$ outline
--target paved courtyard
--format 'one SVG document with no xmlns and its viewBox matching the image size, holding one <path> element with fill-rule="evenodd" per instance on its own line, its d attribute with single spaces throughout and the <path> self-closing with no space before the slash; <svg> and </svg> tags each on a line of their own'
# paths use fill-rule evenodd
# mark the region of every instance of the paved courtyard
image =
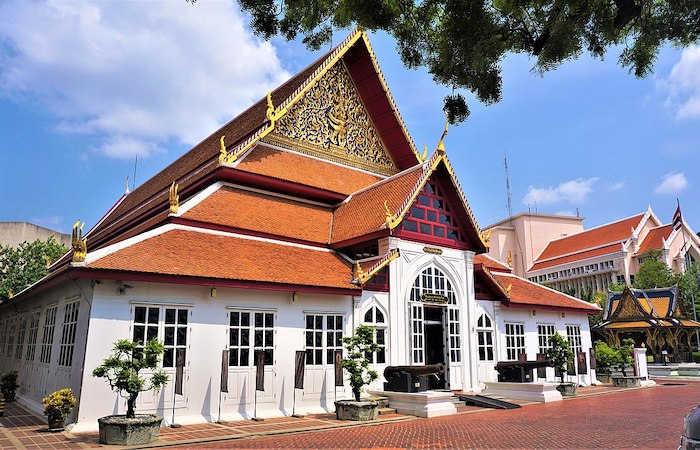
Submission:
<svg viewBox="0 0 700 450">
<path fill-rule="evenodd" d="M 262 422 L 238 421 L 225 424 L 206 424 L 185 426 L 178 429 L 162 428 L 161 439 L 151 446 L 194 448 L 558 448 L 633 448 L 676 449 L 682 431 L 683 417 L 700 402 L 700 380 L 659 380 L 659 387 L 644 389 L 615 389 L 608 386 L 581 388 L 576 398 L 557 403 L 543 404 L 530 403 L 519 409 L 504 411 L 462 406 L 457 415 L 430 419 L 416 419 L 396 414 L 382 417 L 380 423 L 361 425 L 355 422 L 338 421 L 331 415 L 308 416 L 302 419 L 284 418 L 266 420 Z M 0 448 L 35 449 L 70 448 L 99 448 L 96 434 L 47 433 L 45 422 L 14 404 L 9 404 L 4 417 L 0 418 Z"/>
<path fill-rule="evenodd" d="M 511 448 L 564 449 L 595 448 L 621 449 L 630 448 L 659 449 L 676 449 L 683 429 L 683 417 L 694 407 L 700 404 L 700 381 L 659 381 L 660 387 L 624 391 L 545 404 L 531 404 L 516 410 L 491 410 L 424 420 L 415 420 L 378 426 L 335 430 L 211 444 L 196 448 L 480 448 Z M 670 385 L 683 382 L 684 386 Z"/>
</svg>

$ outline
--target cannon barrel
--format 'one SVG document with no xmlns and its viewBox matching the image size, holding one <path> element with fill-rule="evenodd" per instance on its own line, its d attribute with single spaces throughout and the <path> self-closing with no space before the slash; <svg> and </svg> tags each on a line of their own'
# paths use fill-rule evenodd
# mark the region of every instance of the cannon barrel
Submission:
<svg viewBox="0 0 700 450">
<path fill-rule="evenodd" d="M 442 363 L 419 366 L 387 366 L 384 372 L 384 377 L 387 379 L 391 378 L 403 372 L 407 373 L 413 376 L 419 376 L 437 374 L 439 375 L 444 373 L 445 369 Z"/>
<path fill-rule="evenodd" d="M 542 360 L 540 361 L 500 361 L 496 363 L 495 368 L 498 371 L 504 369 L 520 367 L 527 369 L 530 369 L 544 367 L 549 367 L 553 364 L 551 360 Z"/>
</svg>

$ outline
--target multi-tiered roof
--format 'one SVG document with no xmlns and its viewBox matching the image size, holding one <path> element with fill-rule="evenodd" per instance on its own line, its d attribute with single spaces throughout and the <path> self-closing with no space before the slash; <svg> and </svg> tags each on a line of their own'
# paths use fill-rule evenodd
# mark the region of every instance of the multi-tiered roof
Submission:
<svg viewBox="0 0 700 450">
<path fill-rule="evenodd" d="M 106 278 L 214 286 L 356 294 L 366 282 L 384 283 L 375 279 L 399 253 L 378 246 L 381 237 L 400 236 L 438 245 L 483 252 L 486 245 L 444 150 L 442 140 L 430 157 L 418 154 L 393 101 L 364 32 L 356 31 L 339 45 L 232 120 L 131 193 L 125 194 L 85 236 L 76 227 L 73 249 L 50 267 L 50 275 L 21 294 L 26 297 L 66 278 Z"/>
</svg>

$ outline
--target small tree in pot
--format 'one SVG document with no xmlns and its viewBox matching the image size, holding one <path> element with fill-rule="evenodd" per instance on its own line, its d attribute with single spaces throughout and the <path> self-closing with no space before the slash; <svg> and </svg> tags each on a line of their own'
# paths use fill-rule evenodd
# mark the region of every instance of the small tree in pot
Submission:
<svg viewBox="0 0 700 450">
<path fill-rule="evenodd" d="M 627 377 L 626 370 L 632 366 L 634 361 L 633 351 L 634 347 L 634 340 L 629 338 L 623 340 L 621 345 L 615 348 L 619 355 L 619 359 L 616 368 L 622 372 L 622 377 L 616 376 L 612 376 L 613 384 L 618 387 L 638 387 L 641 385 L 641 381 L 639 377 Z"/>
<path fill-rule="evenodd" d="M 67 417 L 75 406 L 77 401 L 70 388 L 64 388 L 50 394 L 42 399 L 42 403 L 44 406 L 44 413 L 47 418 L 49 431 L 60 431 L 64 429 L 64 423 Z"/>
<path fill-rule="evenodd" d="M 0 377 L 0 391 L 4 397 L 5 401 L 10 402 L 14 401 L 16 389 L 20 386 L 17 382 L 18 378 L 18 374 L 16 370 L 12 370 L 1 374 Z"/>
<path fill-rule="evenodd" d="M 549 339 L 550 348 L 545 351 L 545 358 L 551 360 L 556 372 L 560 377 L 560 384 L 557 388 L 563 395 L 568 396 L 575 395 L 576 389 L 576 383 L 566 383 L 564 377 L 566 371 L 567 365 L 573 358 L 573 352 L 567 340 L 556 331 Z"/>
<path fill-rule="evenodd" d="M 609 383 L 612 369 L 616 368 L 620 363 L 620 355 L 618 349 L 609 347 L 604 341 L 597 341 L 595 344 L 596 370 L 597 378 L 601 381 Z"/>
<path fill-rule="evenodd" d="M 140 393 L 152 390 L 157 392 L 169 381 L 166 373 L 158 369 L 160 358 L 164 351 L 164 345 L 153 338 L 141 348 L 140 342 L 133 342 L 129 340 L 120 340 L 115 343 L 112 353 L 102 364 L 93 370 L 92 375 L 96 377 L 105 378 L 113 390 L 127 400 L 127 411 L 125 416 L 109 416 L 98 419 L 100 431 L 100 442 L 107 444 L 130 445 L 149 443 L 158 438 L 160 423 L 163 418 L 155 415 L 135 415 L 135 408 L 136 401 Z M 138 373 L 142 370 L 154 370 L 147 385 L 147 380 Z"/>
<path fill-rule="evenodd" d="M 360 396 L 363 387 L 380 377 L 377 372 L 369 369 L 369 356 L 381 349 L 375 340 L 375 332 L 374 328 L 364 325 L 357 327 L 353 336 L 341 338 L 347 356 L 341 360 L 341 367 L 349 372 L 354 400 L 341 400 L 335 402 L 337 418 L 352 420 L 374 420 L 377 416 L 377 403 L 373 401 L 361 401 Z"/>
</svg>

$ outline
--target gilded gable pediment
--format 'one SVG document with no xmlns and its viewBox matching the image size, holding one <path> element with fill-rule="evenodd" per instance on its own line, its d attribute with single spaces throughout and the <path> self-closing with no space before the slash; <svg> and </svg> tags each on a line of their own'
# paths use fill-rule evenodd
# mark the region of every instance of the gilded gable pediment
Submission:
<svg viewBox="0 0 700 450">
<path fill-rule="evenodd" d="M 342 61 L 330 68 L 275 124 L 274 131 L 266 137 L 265 141 L 293 150 L 381 174 L 390 175 L 398 171 L 383 143 Z"/>
</svg>

